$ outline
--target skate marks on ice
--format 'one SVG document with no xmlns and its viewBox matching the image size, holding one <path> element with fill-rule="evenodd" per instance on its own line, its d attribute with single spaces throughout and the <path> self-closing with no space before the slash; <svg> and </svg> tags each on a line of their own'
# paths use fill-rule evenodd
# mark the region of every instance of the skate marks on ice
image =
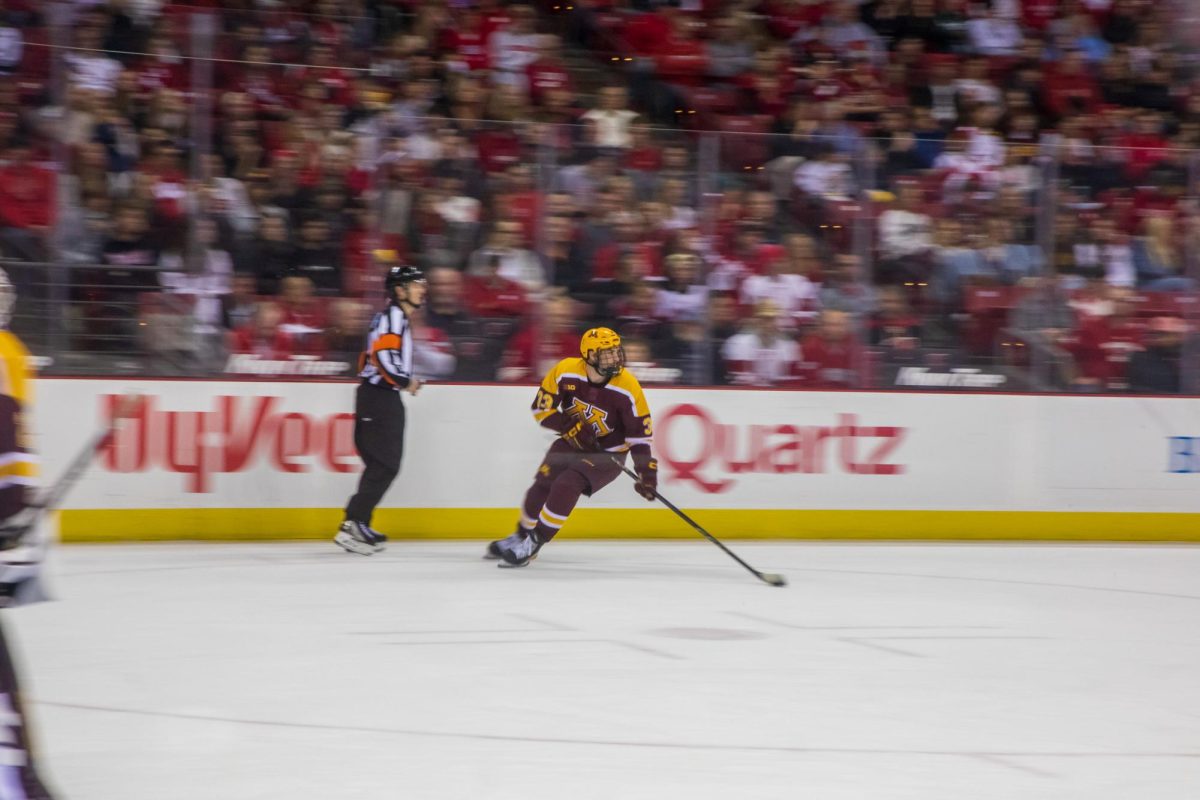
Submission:
<svg viewBox="0 0 1200 800">
<path fill-rule="evenodd" d="M 952 631 L 1002 630 L 997 626 L 891 625 L 884 624 L 832 625 L 801 625 L 767 618 L 757 615 L 740 612 L 730 612 L 734 616 L 768 625 L 794 630 L 811 632 L 822 631 L 853 632 L 855 635 L 840 635 L 831 637 L 837 641 L 866 647 L 904 657 L 925 658 L 929 655 L 890 644 L 880 642 L 953 641 L 1014 640 L 1051 640 L 1052 637 L 1023 635 L 960 633 L 948 633 Z M 874 631 L 929 631 L 930 633 L 881 634 Z M 934 631 L 946 631 L 947 633 L 931 633 Z"/>
<path fill-rule="evenodd" d="M 65 548 L 57 588 L 63 602 L 25 609 L 13 618 L 33 674 L 39 728 L 54 776 L 69 796 L 139 800 L 165 796 L 125 778 L 149 753 L 162 772 L 199 777 L 195 747 L 207 747 L 246 782 L 265 770 L 281 776 L 304 773 L 319 761 L 329 780 L 319 787 L 292 783 L 290 798 L 397 796 L 388 771 L 399 751 L 429 774 L 404 795 L 439 800 L 563 797 L 580 777 L 579 800 L 666 798 L 682 786 L 697 800 L 793 798 L 797 784 L 821 800 L 969 797 L 981 799 L 1193 800 L 1188 776 L 1200 775 L 1200 691 L 1187 669 L 1200 645 L 1191 597 L 1200 551 L 976 548 L 746 544 L 748 558 L 798 573 L 788 593 L 767 592 L 724 563 L 708 543 L 564 543 L 527 570 L 509 573 L 477 560 L 477 543 L 402 542 L 374 561 L 324 552 L 325 543 Z M 457 771 L 464 761 L 513 781 L 471 793 Z M 365 685 L 327 681 L 365 666 L 375 677 Z M 230 784 L 217 793 L 230 798 L 274 796 Z M 734 793 L 718 769 L 748 782 Z M 355 782 L 375 794 L 336 791 Z M 319 758 L 343 750 L 365 758 Z M 178 800 L 208 800 L 200 788 Z"/>
<path fill-rule="evenodd" d="M 653 740 L 534 736 L 379 726 L 370 726 L 245 718 L 212 714 L 152 710 L 92 704 L 62 702 L 36 699 L 32 703 L 43 707 L 112 714 L 250 726 L 407 737 L 472 740 L 591 747 L 762 753 L 959 757 L 998 760 L 1026 758 L 1075 759 L 1185 759 L 1200 760 L 1200 749 L 1192 751 L 1135 752 L 1121 751 L 1042 751 L 1017 749 L 992 752 L 966 749 L 946 749 L 839 747 L 796 745 L 761 745 L 738 743 L 666 741 Z"/>
<path fill-rule="evenodd" d="M 403 630 L 362 631 L 350 632 L 356 636 L 380 637 L 379 644 L 400 646 L 466 646 L 483 645 L 520 646 L 532 644 L 583 645 L 599 644 L 613 646 L 664 659 L 683 660 L 684 656 L 619 638 L 589 638 L 580 636 L 581 630 L 541 617 L 518 613 L 507 613 L 507 617 L 528 623 L 521 627 L 465 628 L 461 629 L 437 630 L 424 628 Z"/>
</svg>

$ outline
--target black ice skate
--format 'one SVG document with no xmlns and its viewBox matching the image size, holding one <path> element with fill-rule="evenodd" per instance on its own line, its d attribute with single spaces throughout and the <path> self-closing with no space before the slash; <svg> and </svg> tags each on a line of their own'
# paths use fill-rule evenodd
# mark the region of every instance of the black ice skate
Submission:
<svg viewBox="0 0 1200 800">
<path fill-rule="evenodd" d="M 522 539 L 529 535 L 528 531 L 518 526 L 516 531 L 503 539 L 490 542 L 487 546 L 485 553 L 484 558 L 488 560 L 494 560 L 502 558 L 502 549 L 513 547 Z"/>
<path fill-rule="evenodd" d="M 526 566 L 537 557 L 538 552 L 544 543 L 538 539 L 536 532 L 531 532 L 510 546 L 501 543 L 500 552 L 500 562 L 498 566 L 502 568 L 516 568 Z"/>
<path fill-rule="evenodd" d="M 370 528 L 366 523 L 357 521 L 345 520 L 334 538 L 335 543 L 348 552 L 361 555 L 368 556 L 383 550 L 386 537 Z"/>
</svg>

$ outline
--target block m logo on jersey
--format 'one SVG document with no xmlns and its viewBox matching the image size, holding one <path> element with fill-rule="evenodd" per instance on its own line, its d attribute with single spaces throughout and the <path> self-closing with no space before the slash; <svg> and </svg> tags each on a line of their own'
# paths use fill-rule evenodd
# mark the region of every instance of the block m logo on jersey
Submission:
<svg viewBox="0 0 1200 800">
<path fill-rule="evenodd" d="M 601 438 L 611 433 L 612 429 L 607 424 L 608 413 L 600 408 L 584 402 L 577 398 L 572 398 L 572 405 L 569 412 L 571 416 L 591 422 L 597 438 Z"/>
</svg>

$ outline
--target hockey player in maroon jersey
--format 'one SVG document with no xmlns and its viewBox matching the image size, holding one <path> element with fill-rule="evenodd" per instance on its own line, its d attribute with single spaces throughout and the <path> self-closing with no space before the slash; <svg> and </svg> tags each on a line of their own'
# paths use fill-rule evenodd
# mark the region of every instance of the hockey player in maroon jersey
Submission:
<svg viewBox="0 0 1200 800">
<path fill-rule="evenodd" d="M 625 358 L 619 335 L 609 328 L 592 328 L 583 335 L 580 345 L 581 358 L 564 358 L 545 376 L 531 408 L 538 423 L 560 435 L 549 448 L 524 499 L 517 531 L 506 538 L 489 544 L 486 557 L 501 559 L 501 567 L 522 567 L 527 565 L 564 525 L 581 495 L 592 496 L 616 478 L 630 453 L 638 479 L 636 490 L 648 500 L 656 499 L 657 465 L 651 450 L 653 428 L 650 412 L 638 380 L 624 367 Z"/>
<path fill-rule="evenodd" d="M 34 602 L 44 598 L 39 579 L 40 566 L 45 549 L 43 526 L 37 523 L 42 519 L 32 488 L 37 474 L 36 459 L 27 449 L 26 416 L 30 413 L 32 381 L 27 365 L 30 356 L 18 338 L 6 329 L 16 299 L 7 275 L 0 269 L 0 607 L 5 609 Z M 26 716 L 13 657 L 4 628 L 0 626 L 0 800 L 51 800 L 51 794 L 39 777 L 34 756 L 31 752 Z"/>
</svg>

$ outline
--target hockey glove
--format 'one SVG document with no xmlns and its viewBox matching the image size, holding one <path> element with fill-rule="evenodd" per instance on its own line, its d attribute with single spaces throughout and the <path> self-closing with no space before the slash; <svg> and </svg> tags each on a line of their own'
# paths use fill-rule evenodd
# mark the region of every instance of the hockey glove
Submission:
<svg viewBox="0 0 1200 800">
<path fill-rule="evenodd" d="M 635 484 L 635 490 L 648 501 L 657 499 L 658 467 L 656 459 L 651 458 L 643 463 L 638 464 L 635 470 L 638 476 L 638 480 Z"/>
<path fill-rule="evenodd" d="M 576 420 L 572 426 L 562 434 L 563 439 L 577 449 L 583 451 L 594 451 L 596 447 L 596 438 L 593 424 L 584 420 Z"/>
</svg>

